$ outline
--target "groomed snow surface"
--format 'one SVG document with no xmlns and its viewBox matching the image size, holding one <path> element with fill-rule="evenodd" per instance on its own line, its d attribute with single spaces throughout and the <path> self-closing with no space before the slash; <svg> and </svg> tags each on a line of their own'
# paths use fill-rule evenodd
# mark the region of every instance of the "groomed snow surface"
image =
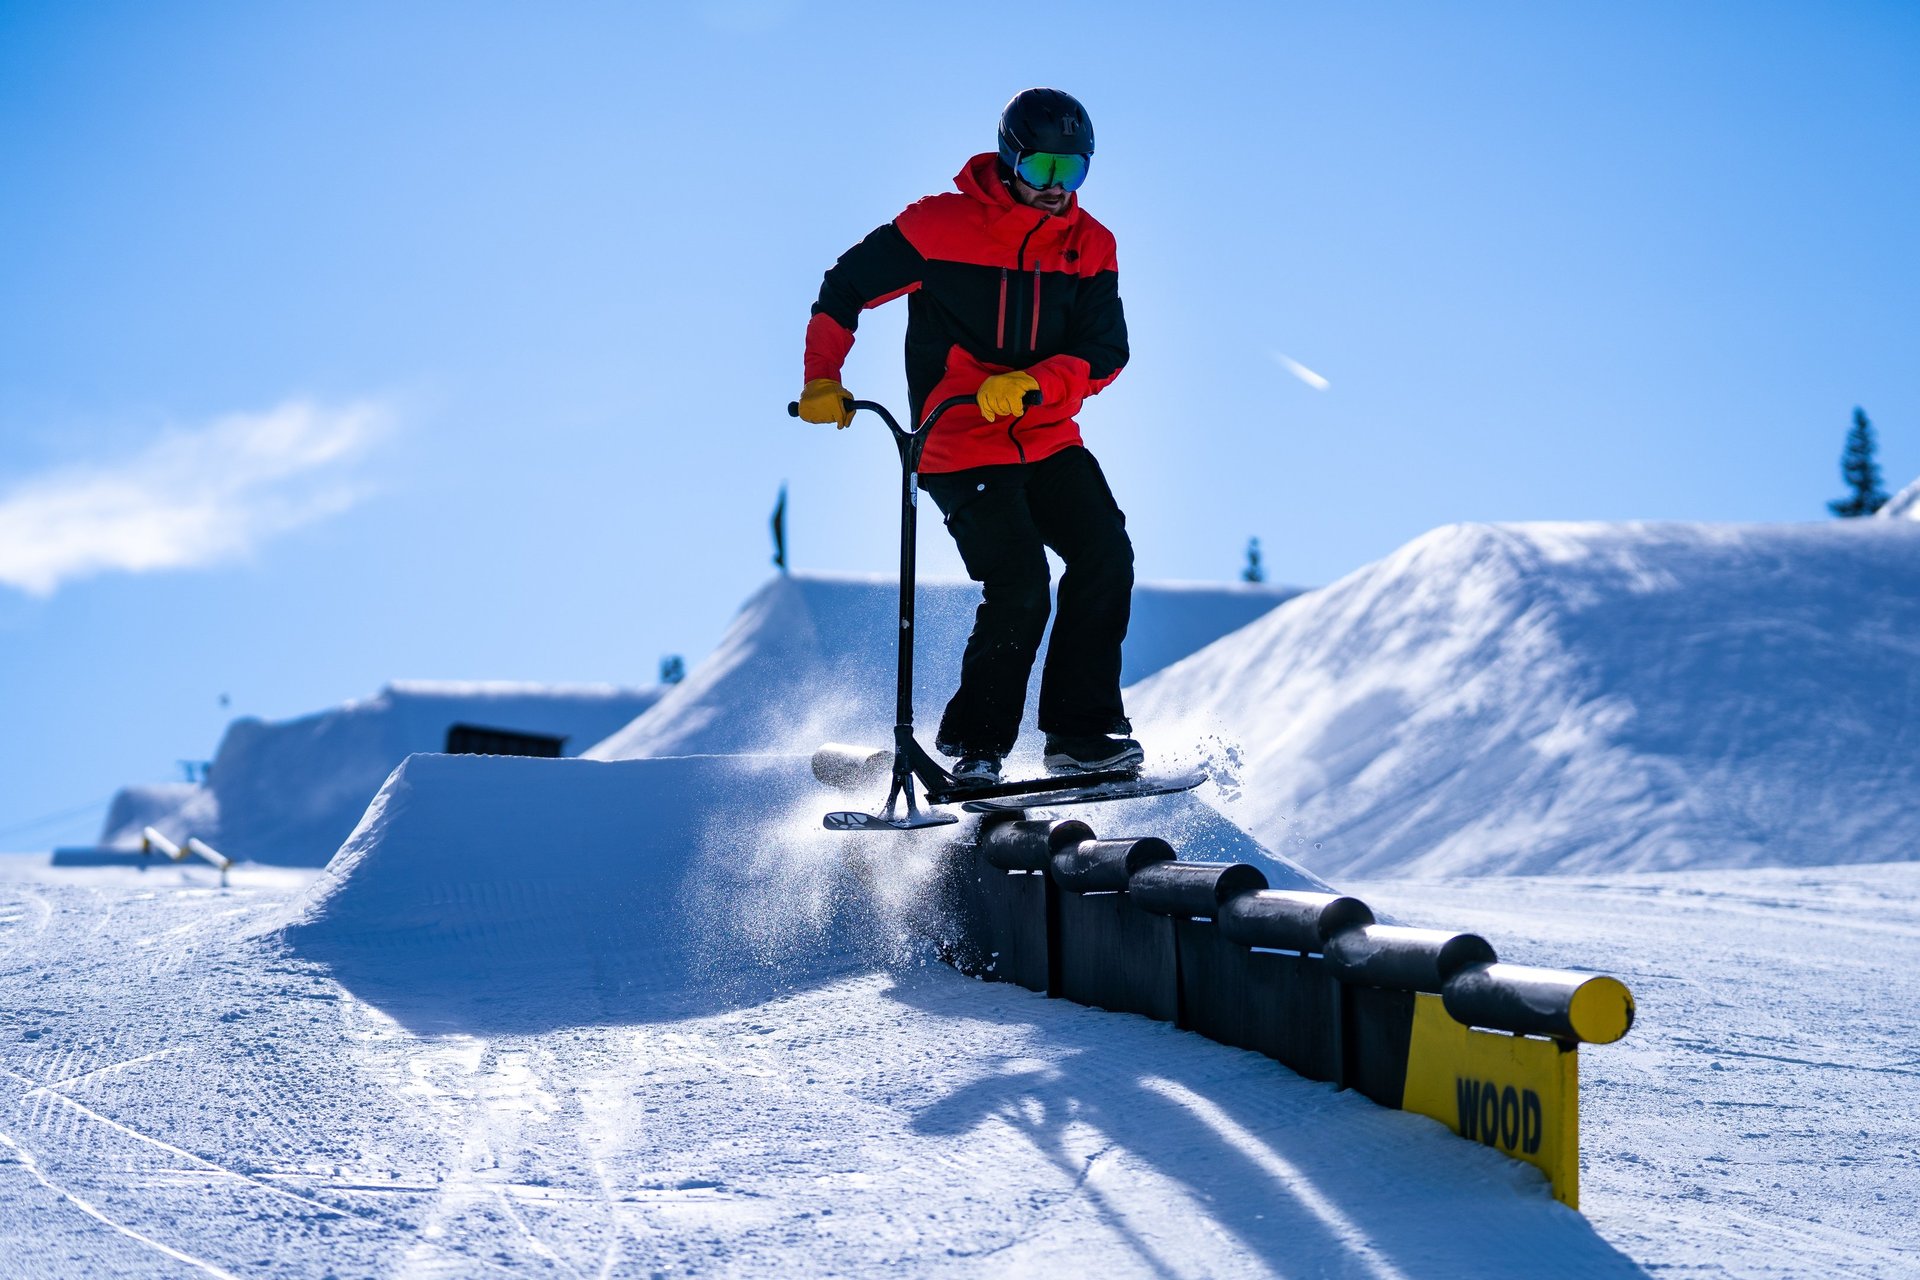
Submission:
<svg viewBox="0 0 1920 1280">
<path fill-rule="evenodd" d="M 966 979 L 930 959 L 942 931 L 934 842 L 965 830 L 851 838 L 819 830 L 819 810 L 848 802 L 818 790 L 795 750 L 887 720 L 888 638 L 838 626 L 853 607 L 888 617 L 887 584 L 783 579 L 756 596 L 714 656 L 578 760 L 413 756 L 379 788 L 324 873 L 244 864 L 221 889 L 211 869 L 11 855 L 0 877 L 0 1275 L 673 1275 L 1530 1276 L 1918 1274 L 1920 870 L 1904 833 L 1915 830 L 1916 527 L 1880 520 L 1798 529 L 1552 526 L 1443 530 L 1331 587 L 1273 606 L 1200 592 L 1147 605 L 1143 633 L 1166 643 L 1131 661 L 1130 701 L 1151 748 L 1177 742 L 1212 762 L 1226 786 L 1085 813 L 1102 835 L 1163 834 L 1189 857 L 1255 861 L 1277 886 L 1335 881 L 1403 922 L 1482 931 L 1508 959 L 1614 972 L 1639 995 L 1640 1020 L 1625 1042 L 1584 1052 L 1584 1216 L 1555 1203 L 1537 1172 L 1441 1129 L 1171 1028 Z M 289 778 L 346 776 L 296 734 Z"/>
<path fill-rule="evenodd" d="M 1920 1017 L 1920 866 L 1360 884 L 1362 894 L 1409 921 L 1476 928 L 1529 961 L 1608 967 L 1640 994 L 1642 1023 L 1626 1041 L 1585 1053 L 1585 1216 L 1556 1204 L 1536 1171 L 1411 1117 L 1144 1018 L 1112 1015 L 961 977 L 926 957 L 931 862 L 923 839 L 884 837 L 849 863 L 844 840 L 817 830 L 802 760 L 779 757 L 608 762 L 416 757 L 390 784 L 333 869 L 301 887 L 305 873 L 245 868 L 221 891 L 209 870 L 90 871 L 91 884 L 16 858 L 0 894 L 0 1273 L 11 1275 L 669 1275 L 1536 1276 L 1913 1274 L 1920 1234 L 1906 1209 L 1917 1186 L 1913 1040 Z M 1277 884 L 1299 883 L 1291 866 L 1255 855 Z"/>
</svg>

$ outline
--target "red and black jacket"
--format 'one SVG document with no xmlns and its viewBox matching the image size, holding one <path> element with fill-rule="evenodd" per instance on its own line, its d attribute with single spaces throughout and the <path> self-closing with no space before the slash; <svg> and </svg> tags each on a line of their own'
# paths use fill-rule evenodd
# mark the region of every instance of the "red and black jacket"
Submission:
<svg viewBox="0 0 1920 1280">
<path fill-rule="evenodd" d="M 926 444 L 920 470 L 933 473 L 994 464 L 1036 461 L 1082 441 L 1074 418 L 1085 398 L 1113 381 L 1128 358 L 1126 324 L 1118 291 L 1114 237 L 1073 200 L 1059 217 L 1016 202 L 998 175 L 996 154 L 974 156 L 955 179 L 960 191 L 922 198 L 848 251 L 828 270 L 807 330 L 804 377 L 839 379 L 862 310 L 910 294 L 906 349 L 908 386 L 916 421 L 933 404 L 953 395 L 972 395 L 991 374 L 1023 368 L 1038 381 L 1043 403 L 1020 417 L 987 422 L 973 405 L 947 412 Z"/>
</svg>

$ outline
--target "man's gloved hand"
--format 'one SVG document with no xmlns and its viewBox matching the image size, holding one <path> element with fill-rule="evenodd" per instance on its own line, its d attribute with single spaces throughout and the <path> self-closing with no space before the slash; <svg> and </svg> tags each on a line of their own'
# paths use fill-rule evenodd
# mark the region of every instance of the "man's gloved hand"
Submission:
<svg viewBox="0 0 1920 1280">
<path fill-rule="evenodd" d="M 844 430 L 850 423 L 854 414 L 845 401 L 852 398 L 839 381 L 828 378 L 819 378 L 807 382 L 798 400 L 800 418 L 806 422 L 823 424 L 830 422 Z"/>
<path fill-rule="evenodd" d="M 1023 400 L 1028 393 L 1038 391 L 1039 385 L 1036 379 L 1025 371 L 1012 371 L 989 376 L 979 387 L 976 398 L 980 411 L 989 423 L 1000 416 L 1017 417 L 1025 412 Z"/>
</svg>

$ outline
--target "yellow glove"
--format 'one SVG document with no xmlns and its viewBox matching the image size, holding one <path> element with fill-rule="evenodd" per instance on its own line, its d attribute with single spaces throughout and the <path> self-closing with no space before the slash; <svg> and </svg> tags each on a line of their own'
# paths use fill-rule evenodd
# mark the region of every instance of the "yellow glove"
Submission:
<svg viewBox="0 0 1920 1280">
<path fill-rule="evenodd" d="M 807 382 L 798 400 L 800 419 L 812 423 L 834 423 L 840 429 L 847 428 L 854 414 L 846 403 L 851 396 L 838 381 L 830 378 L 819 378 Z"/>
<path fill-rule="evenodd" d="M 1039 391 L 1039 384 L 1031 375 L 1023 371 L 1012 371 L 989 376 L 979 387 L 976 398 L 980 411 L 989 423 L 1000 416 L 1019 417 L 1025 412 L 1023 398 L 1030 392 Z"/>
</svg>

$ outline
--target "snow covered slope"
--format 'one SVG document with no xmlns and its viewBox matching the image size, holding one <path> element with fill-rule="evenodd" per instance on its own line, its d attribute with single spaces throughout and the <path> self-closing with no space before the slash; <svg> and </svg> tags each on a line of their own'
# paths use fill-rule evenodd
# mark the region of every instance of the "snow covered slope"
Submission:
<svg viewBox="0 0 1920 1280">
<path fill-rule="evenodd" d="M 948 839 L 969 829 L 850 836 L 821 829 L 820 812 L 846 801 L 813 782 L 806 757 L 681 757 L 615 762 L 417 754 L 392 775 L 357 829 L 301 903 L 283 935 L 299 954 L 326 961 L 343 982 L 413 1027 L 508 1026 L 516 1030 L 646 1017 L 691 1016 L 760 1000 L 898 957 L 915 919 L 931 930 L 936 856 Z M 1251 861 L 1278 887 L 1324 888 L 1312 875 L 1261 848 L 1193 797 L 1184 794 L 1086 812 L 1101 835 L 1162 835 L 1189 859 Z M 865 873 L 849 868 L 848 853 L 867 860 Z"/>
<path fill-rule="evenodd" d="M 893 720 L 898 587 L 893 578 L 794 575 L 774 578 L 746 602 L 714 652 L 645 715 L 584 754 L 602 759 L 752 752 L 809 752 L 822 741 L 883 741 Z M 1143 583 L 1136 588 L 1130 632 L 1124 652 L 1123 682 L 1136 681 L 1255 619 L 1298 592 L 1291 588 Z M 931 726 L 958 681 L 959 660 L 979 596 L 978 585 L 964 581 L 921 581 L 916 595 L 916 723 Z"/>
<path fill-rule="evenodd" d="M 1920 1031 L 1920 865 L 1381 883 L 1351 887 L 1411 923 L 1481 930 L 1511 957 L 1576 967 L 1604 960 L 1641 998 L 1632 1035 L 1582 1053 L 1584 1216 L 1554 1202 L 1539 1172 L 1440 1127 L 1175 1028 L 970 979 L 898 951 L 877 967 L 851 947 L 889 951 L 920 873 L 896 848 L 801 830 L 768 804 L 803 798 L 800 761 L 679 759 L 612 763 L 414 756 L 326 879 L 290 902 L 310 872 L 247 867 L 223 890 L 209 867 L 54 869 L 0 856 L 0 1274 L 56 1277 L 591 1276 L 1100 1277 L 1104 1280 L 1311 1277 L 1912 1277 L 1920 1248 L 1913 1044 Z M 874 851 L 868 873 L 826 869 L 810 840 Z"/>
<path fill-rule="evenodd" d="M 1877 517 L 1894 519 L 1920 520 L 1920 479 L 1916 479 L 1895 495 L 1876 513 Z"/>
<path fill-rule="evenodd" d="M 1920 857 L 1920 526 L 1904 522 L 1854 521 L 1802 526 L 1594 525 L 1457 526 L 1440 529 L 1331 586 L 1295 601 L 1129 691 L 1130 709 L 1146 734 L 1169 739 L 1215 730 L 1244 751 L 1244 790 L 1226 811 L 1270 847 L 1303 838 L 1316 847 L 1306 860 L 1323 875 L 1664 868 L 1861 862 Z"/>
<path fill-rule="evenodd" d="M 141 828 L 149 823 L 174 836 L 199 835 L 233 857 L 288 864 L 323 865 L 349 834 L 388 774 L 410 753 L 444 751 L 449 727 L 463 724 L 568 738 L 567 749 L 577 752 L 638 715 L 658 699 L 661 690 L 593 686 L 569 687 L 497 682 L 395 682 L 376 695 L 324 712 L 277 723 L 244 718 L 231 723 L 217 751 L 207 787 L 129 787 L 114 798 L 104 827 L 102 844 L 137 844 Z"/>
</svg>

